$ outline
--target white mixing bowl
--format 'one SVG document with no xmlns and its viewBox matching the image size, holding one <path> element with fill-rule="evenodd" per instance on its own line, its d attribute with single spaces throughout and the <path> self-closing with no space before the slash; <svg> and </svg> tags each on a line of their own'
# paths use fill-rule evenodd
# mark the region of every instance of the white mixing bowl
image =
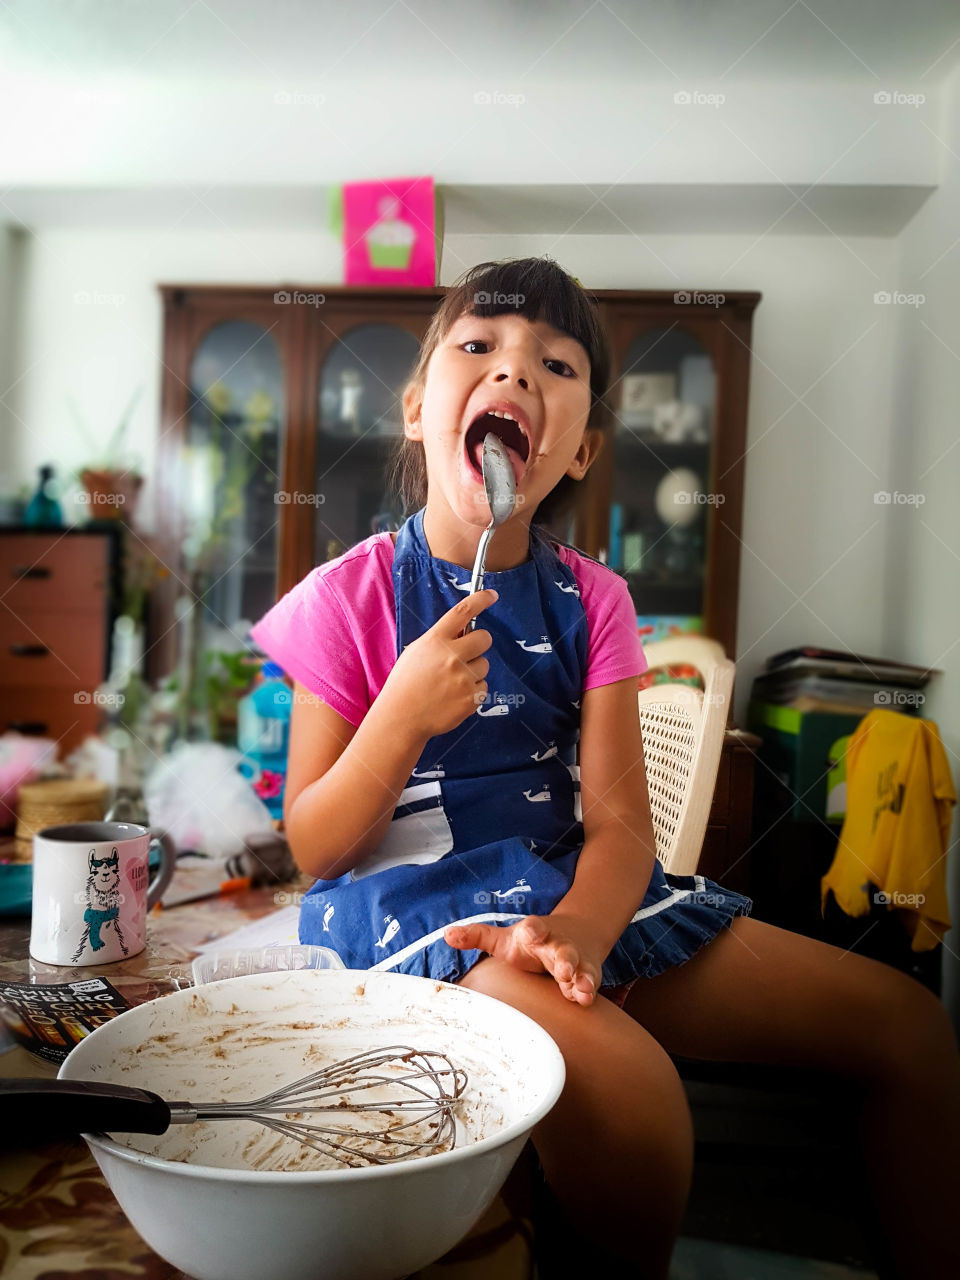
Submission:
<svg viewBox="0 0 960 1280">
<path fill-rule="evenodd" d="M 393 1043 L 447 1053 L 470 1077 L 459 1117 L 464 1124 L 454 1150 L 389 1164 L 349 1169 L 246 1120 L 172 1126 L 164 1135 L 84 1134 L 107 1182 L 134 1227 L 159 1255 L 198 1280 L 395 1280 L 428 1264 L 452 1248 L 482 1216 L 501 1187 L 534 1126 L 549 1112 L 562 1091 L 566 1070 L 557 1044 L 535 1022 L 502 1002 L 451 984 L 381 971 L 303 971 L 229 978 L 141 1005 L 102 1025 L 74 1049 L 60 1069 L 59 1078 L 99 1080 L 151 1089 L 169 1101 L 251 1100 L 317 1068 L 326 1060 Z"/>
</svg>

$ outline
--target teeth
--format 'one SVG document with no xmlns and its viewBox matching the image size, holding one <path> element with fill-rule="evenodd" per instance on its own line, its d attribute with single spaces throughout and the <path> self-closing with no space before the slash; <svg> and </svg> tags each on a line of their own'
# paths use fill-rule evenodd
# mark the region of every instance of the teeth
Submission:
<svg viewBox="0 0 960 1280">
<path fill-rule="evenodd" d="M 513 421 L 518 421 L 506 412 L 491 410 L 490 414 L 499 418 L 504 418 Z"/>
</svg>

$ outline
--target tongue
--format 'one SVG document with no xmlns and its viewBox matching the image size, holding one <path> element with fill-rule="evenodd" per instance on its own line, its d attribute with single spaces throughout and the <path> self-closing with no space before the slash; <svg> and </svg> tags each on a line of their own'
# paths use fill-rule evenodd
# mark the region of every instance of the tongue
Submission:
<svg viewBox="0 0 960 1280">
<path fill-rule="evenodd" d="M 512 465 L 517 486 L 520 484 L 526 469 L 526 464 L 520 454 L 512 446 L 506 445 L 504 447 Z"/>
<path fill-rule="evenodd" d="M 516 483 L 518 487 L 526 470 L 526 464 L 520 454 L 511 446 L 500 440 L 510 460 L 514 473 Z M 474 445 L 472 453 L 473 460 L 480 475 L 482 475 L 482 452 L 483 440 L 479 439 Z"/>
</svg>

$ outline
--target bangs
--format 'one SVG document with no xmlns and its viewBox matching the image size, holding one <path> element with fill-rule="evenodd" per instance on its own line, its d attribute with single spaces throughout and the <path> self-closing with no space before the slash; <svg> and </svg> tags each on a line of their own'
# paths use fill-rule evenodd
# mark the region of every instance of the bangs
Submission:
<svg viewBox="0 0 960 1280">
<path fill-rule="evenodd" d="M 486 318 L 507 314 L 522 316 L 530 322 L 542 321 L 575 340 L 583 347 L 590 361 L 590 385 L 593 396 L 599 399 L 606 393 L 609 376 L 609 358 L 607 345 L 597 315 L 596 306 L 579 284 L 552 260 L 545 258 L 526 258 L 479 264 L 466 273 L 447 294 L 436 317 L 438 341 L 442 341 L 459 318 L 465 314 Z"/>
</svg>

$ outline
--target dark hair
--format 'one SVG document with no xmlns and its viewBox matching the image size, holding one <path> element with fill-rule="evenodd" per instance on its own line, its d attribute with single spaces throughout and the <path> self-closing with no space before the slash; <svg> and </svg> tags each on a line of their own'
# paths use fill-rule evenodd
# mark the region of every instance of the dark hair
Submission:
<svg viewBox="0 0 960 1280">
<path fill-rule="evenodd" d="M 599 319 L 596 303 L 578 282 L 547 256 L 482 263 L 465 272 L 450 288 L 431 320 L 406 387 L 424 385 L 430 357 L 464 313 L 483 318 L 504 314 L 519 314 L 531 322 L 541 320 L 578 341 L 589 356 L 591 403 L 586 429 L 608 430 L 611 418 L 605 399 L 610 375 L 609 347 Z M 423 507 L 427 496 L 427 478 L 423 444 L 401 435 L 388 463 L 388 482 L 401 501 L 404 516 Z M 535 514 L 542 523 L 568 513 L 577 498 L 579 481 L 565 475 L 540 503 Z"/>
</svg>

